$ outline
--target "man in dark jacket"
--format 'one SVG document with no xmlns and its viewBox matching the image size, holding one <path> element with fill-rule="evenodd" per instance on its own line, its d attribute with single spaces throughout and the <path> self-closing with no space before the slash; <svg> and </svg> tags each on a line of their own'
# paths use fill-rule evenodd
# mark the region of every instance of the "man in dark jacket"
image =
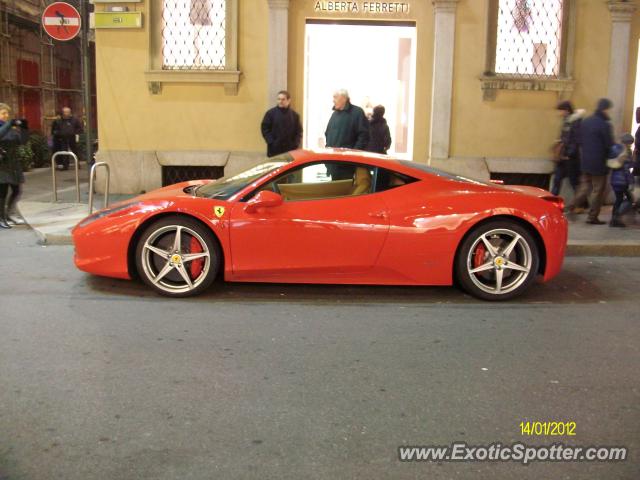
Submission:
<svg viewBox="0 0 640 480">
<path fill-rule="evenodd" d="M 335 92 L 333 96 L 334 107 L 333 108 L 333 113 L 328 123 L 325 134 L 327 147 L 356 149 L 363 150 L 367 147 L 369 139 L 369 124 L 362 108 L 351 104 L 348 92 L 343 89 Z"/>
<path fill-rule="evenodd" d="M 300 147 L 302 135 L 302 128 L 299 116 L 290 106 L 291 101 L 289 92 L 283 90 L 278 93 L 277 100 L 277 106 L 267 111 L 263 119 L 261 126 L 262 134 L 267 144 L 267 156 L 270 157 L 294 150 Z"/>
<path fill-rule="evenodd" d="M 333 113 L 329 121 L 325 132 L 326 142 L 326 147 L 365 150 L 369 142 L 369 123 L 362 108 L 351 104 L 347 90 L 342 89 L 335 92 L 333 96 Z M 341 169 L 335 164 L 329 173 L 333 180 L 349 179 L 352 175 L 353 169 Z"/>
<path fill-rule="evenodd" d="M 584 110 L 580 110 L 574 111 L 573 105 L 568 101 L 564 101 L 557 105 L 557 110 L 561 113 L 563 120 L 560 136 L 561 149 L 559 158 L 556 165 L 551 193 L 559 196 L 564 178 L 568 177 L 575 195 L 578 190 L 580 175 L 580 128 Z"/>
<path fill-rule="evenodd" d="M 53 139 L 53 152 L 54 154 L 60 151 L 71 151 L 78 156 L 76 137 L 84 131 L 79 120 L 74 117 L 69 107 L 64 107 L 62 111 L 62 115 L 53 122 L 51 130 Z M 69 156 L 62 156 L 56 159 L 58 166 L 62 166 L 65 171 L 69 166 Z"/>
<path fill-rule="evenodd" d="M 598 219 L 605 192 L 608 169 L 606 163 L 610 150 L 614 143 L 612 128 L 608 112 L 614 104 L 608 99 L 604 98 L 599 101 L 595 114 L 582 121 L 580 136 L 581 140 L 581 160 L 582 180 L 570 211 L 574 211 L 576 205 L 582 204 L 591 190 L 590 207 L 587 223 L 597 225 L 606 223 Z"/>
</svg>

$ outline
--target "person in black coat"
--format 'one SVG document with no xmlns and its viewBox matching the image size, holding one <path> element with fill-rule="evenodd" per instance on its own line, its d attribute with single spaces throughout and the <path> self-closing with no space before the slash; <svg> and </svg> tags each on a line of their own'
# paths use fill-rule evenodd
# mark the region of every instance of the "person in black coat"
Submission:
<svg viewBox="0 0 640 480">
<path fill-rule="evenodd" d="M 369 124 L 369 142 L 367 146 L 366 151 L 382 154 L 386 154 L 391 145 L 391 140 L 390 131 L 385 118 L 384 119 L 385 107 L 380 104 L 373 109 L 373 114 Z"/>
<path fill-rule="evenodd" d="M 51 131 L 53 139 L 53 154 L 62 151 L 72 151 L 77 157 L 78 153 L 76 136 L 84 132 L 81 122 L 72 115 L 72 110 L 68 107 L 64 107 L 61 114 L 52 124 Z M 70 157 L 66 155 L 57 158 L 55 162 L 65 170 L 69 168 Z"/>
<path fill-rule="evenodd" d="M 333 112 L 330 118 L 325 131 L 325 146 L 329 148 L 344 148 L 360 150 L 365 150 L 369 142 L 369 123 L 362 108 L 351 103 L 348 91 L 345 89 L 337 89 L 333 95 Z M 336 164 L 332 164 L 327 167 L 327 174 L 332 177 L 332 181 L 350 179 L 354 176 L 352 167 Z"/>
<path fill-rule="evenodd" d="M 562 126 L 560 134 L 560 140 L 561 146 L 560 157 L 556 163 L 551 193 L 556 196 L 559 195 L 564 178 L 568 177 L 575 195 L 578 190 L 580 175 L 580 128 L 584 110 L 574 110 L 573 105 L 568 101 L 562 101 L 557 107 L 563 118 Z"/>
<path fill-rule="evenodd" d="M 639 125 L 635 133 L 634 151 L 633 158 L 633 169 L 634 167 L 633 173 L 636 178 L 640 177 L 640 125 Z M 636 110 L 636 123 L 640 124 L 640 106 Z"/>
<path fill-rule="evenodd" d="M 299 148 L 301 143 L 302 135 L 302 127 L 299 116 L 290 106 L 291 99 L 289 92 L 283 90 L 278 93 L 277 100 L 277 106 L 267 111 L 262 121 L 261 128 L 262 134 L 267 144 L 267 156 L 272 157 Z"/>
<path fill-rule="evenodd" d="M 610 118 L 608 112 L 614 104 L 608 99 L 604 98 L 599 100 L 596 111 L 593 115 L 582 121 L 580 135 L 582 180 L 570 211 L 574 211 L 576 205 L 581 205 L 591 192 L 589 213 L 587 223 L 597 225 L 606 223 L 598 219 L 606 188 L 608 169 L 606 163 L 614 140 Z"/>
<path fill-rule="evenodd" d="M 25 144 L 28 137 L 27 126 L 25 120 L 10 120 L 11 108 L 7 105 L 0 102 L 0 229 L 11 229 L 11 224 L 21 224 L 25 222 L 17 217 L 13 218 L 9 215 L 14 209 L 20 196 L 25 177 L 22 171 L 22 165 L 18 153 L 19 146 Z"/>
</svg>

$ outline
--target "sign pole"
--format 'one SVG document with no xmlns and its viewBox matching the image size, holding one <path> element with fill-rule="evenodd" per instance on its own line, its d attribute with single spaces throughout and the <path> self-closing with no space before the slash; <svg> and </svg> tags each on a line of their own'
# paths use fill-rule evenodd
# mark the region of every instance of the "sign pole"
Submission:
<svg viewBox="0 0 640 480">
<path fill-rule="evenodd" d="M 81 15 L 83 26 L 81 33 L 81 52 L 83 72 L 83 98 L 86 122 L 85 131 L 85 158 L 88 166 L 92 164 L 92 156 L 93 152 L 92 143 L 92 117 L 91 78 L 91 65 L 89 53 L 89 28 L 87 2 L 83 0 L 81 2 Z"/>
</svg>

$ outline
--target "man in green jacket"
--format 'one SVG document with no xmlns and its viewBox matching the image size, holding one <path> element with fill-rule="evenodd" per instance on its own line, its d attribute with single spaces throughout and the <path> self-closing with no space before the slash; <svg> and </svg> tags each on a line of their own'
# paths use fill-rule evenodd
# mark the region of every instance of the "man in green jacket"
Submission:
<svg viewBox="0 0 640 480">
<path fill-rule="evenodd" d="M 359 150 L 363 150 L 367 147 L 369 139 L 369 124 L 362 108 L 351 104 L 348 91 L 344 89 L 340 89 L 335 92 L 333 96 L 333 113 L 328 123 L 325 134 L 326 140 L 326 147 L 355 149 Z M 334 168 L 335 171 L 329 172 L 332 176 L 333 180 L 345 179 L 346 170 L 342 173 L 342 169 Z M 351 178 L 350 174 L 346 178 Z"/>
</svg>

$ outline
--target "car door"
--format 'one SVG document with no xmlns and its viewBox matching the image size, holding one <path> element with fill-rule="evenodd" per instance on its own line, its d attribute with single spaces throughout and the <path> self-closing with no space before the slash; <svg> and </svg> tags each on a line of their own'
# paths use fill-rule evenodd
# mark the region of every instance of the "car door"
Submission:
<svg viewBox="0 0 640 480">
<path fill-rule="evenodd" d="M 364 167 L 372 178 L 375 174 L 375 167 L 347 165 L 343 162 L 321 162 L 302 166 L 262 188 L 276 190 L 284 196 L 283 204 L 274 207 L 262 208 L 252 213 L 245 211 L 247 202 L 239 202 L 233 207 L 230 218 L 230 243 L 234 277 L 247 277 L 257 280 L 263 277 L 279 278 L 284 281 L 323 281 L 323 277 L 347 276 L 367 271 L 375 265 L 389 230 L 389 216 L 384 202 L 361 182 L 356 185 L 353 180 L 345 179 L 345 169 L 352 168 L 354 175 L 362 173 L 365 178 Z M 331 175 L 331 171 L 340 171 L 339 179 L 334 181 Z"/>
</svg>

